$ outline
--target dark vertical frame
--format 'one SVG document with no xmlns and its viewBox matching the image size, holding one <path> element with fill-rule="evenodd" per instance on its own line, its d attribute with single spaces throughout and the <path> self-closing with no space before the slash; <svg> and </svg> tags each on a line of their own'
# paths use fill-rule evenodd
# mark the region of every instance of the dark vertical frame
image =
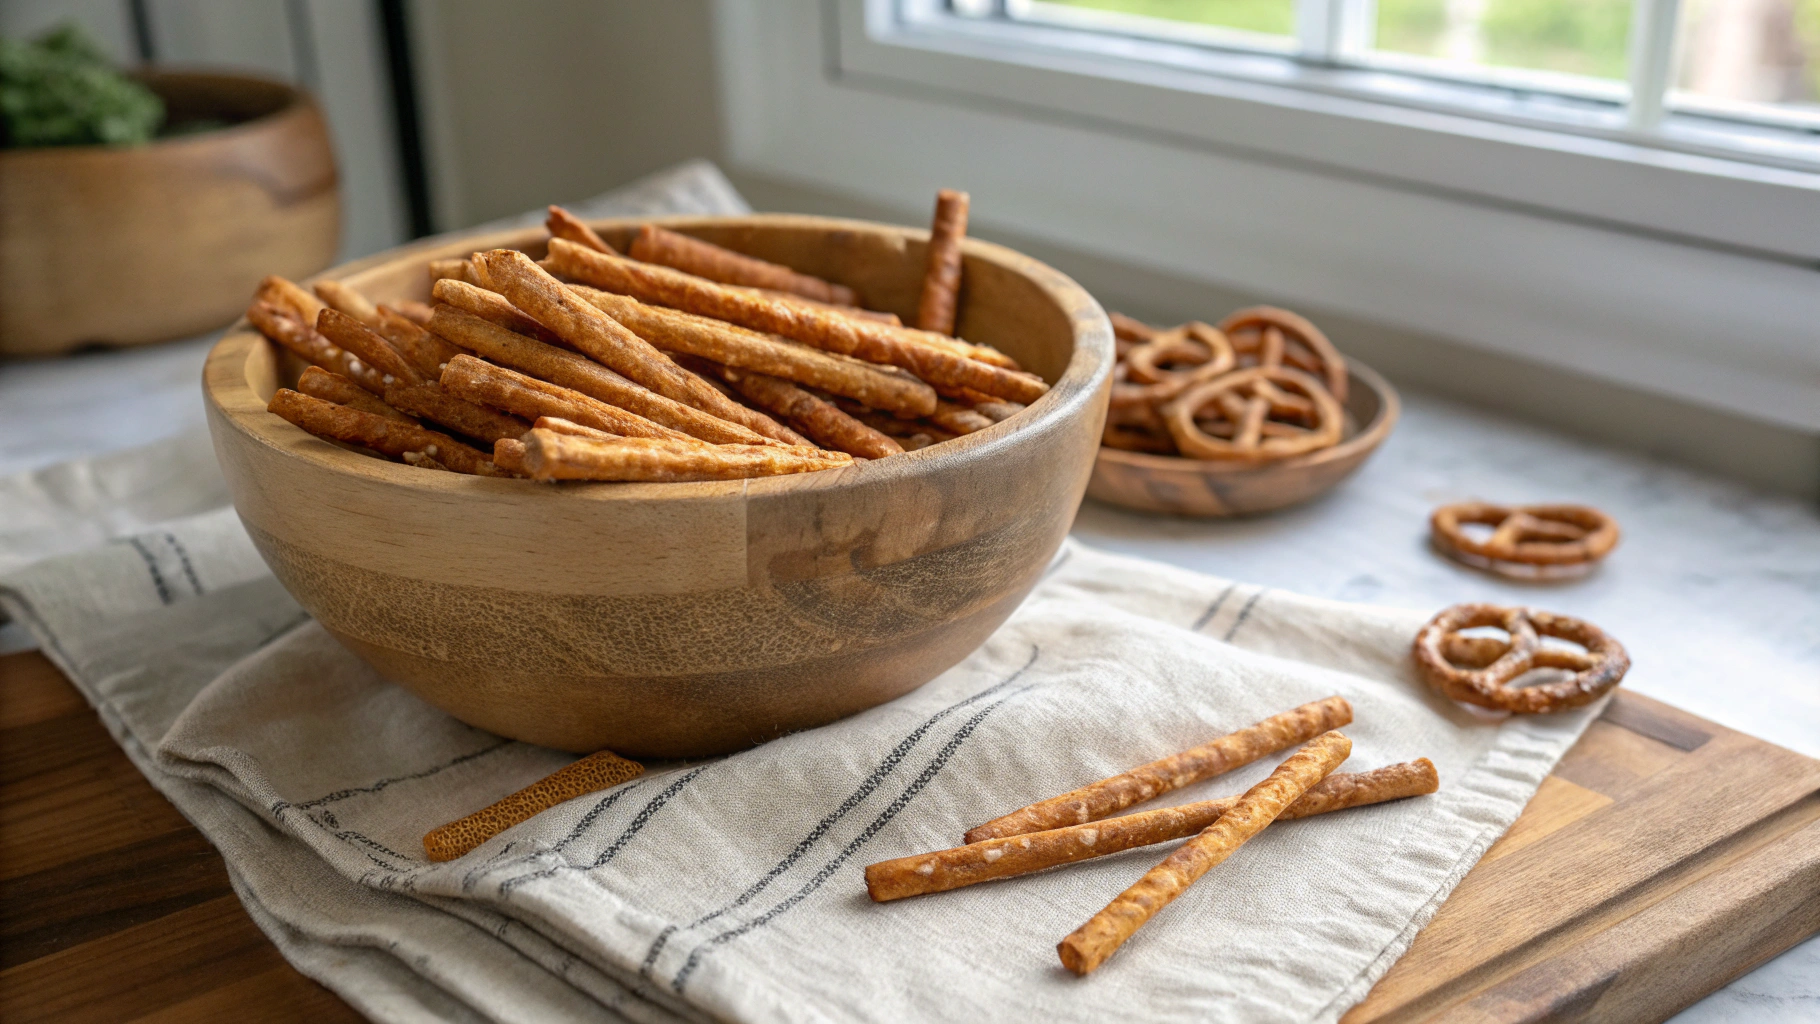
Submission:
<svg viewBox="0 0 1820 1024">
<path fill-rule="evenodd" d="M 435 231 L 425 156 L 408 17 L 405 0 L 377 0 L 381 24 L 401 170 L 409 220 L 408 228 L 411 238 L 425 237 Z"/>
<path fill-rule="evenodd" d="M 157 56 L 147 0 L 129 0 L 128 9 L 137 57 L 142 64 L 150 65 L 156 62 Z"/>
</svg>

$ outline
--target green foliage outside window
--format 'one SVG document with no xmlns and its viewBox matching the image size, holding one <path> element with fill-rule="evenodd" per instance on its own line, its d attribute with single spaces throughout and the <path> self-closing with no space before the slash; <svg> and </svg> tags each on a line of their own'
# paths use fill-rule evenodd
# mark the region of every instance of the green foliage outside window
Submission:
<svg viewBox="0 0 1820 1024">
<path fill-rule="evenodd" d="M 31 42 L 0 38 L 0 143 L 9 148 L 102 144 L 123 145 L 150 141 L 165 116 L 163 103 L 153 92 L 112 68 L 105 56 L 80 30 L 67 24 Z"/>
</svg>

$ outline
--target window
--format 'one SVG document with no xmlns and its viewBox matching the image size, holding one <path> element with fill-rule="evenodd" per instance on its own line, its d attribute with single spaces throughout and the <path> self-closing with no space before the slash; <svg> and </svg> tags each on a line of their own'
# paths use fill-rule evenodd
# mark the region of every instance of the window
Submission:
<svg viewBox="0 0 1820 1024">
<path fill-rule="evenodd" d="M 1800 168 L 1820 165 L 1820 0 L 952 0 L 923 14 L 1042 31 L 1059 47 L 1104 45 L 1108 40 L 1160 44 L 1140 56 L 1157 62 L 1192 61 L 1189 51 L 1233 57 L 1223 73 L 1436 110 L 1467 111 L 1479 116 Z M 1254 60 L 1267 55 L 1276 67 Z"/>
</svg>

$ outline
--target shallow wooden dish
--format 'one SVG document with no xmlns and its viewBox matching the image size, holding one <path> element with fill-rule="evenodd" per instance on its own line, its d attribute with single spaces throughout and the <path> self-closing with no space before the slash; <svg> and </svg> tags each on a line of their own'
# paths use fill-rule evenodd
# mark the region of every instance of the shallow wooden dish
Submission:
<svg viewBox="0 0 1820 1024">
<path fill-rule="evenodd" d="M 538 484 L 425 471 L 343 449 L 311 436 L 264 410 L 290 370 L 269 342 L 239 324 L 210 353 L 203 382 L 213 440 L 242 521 L 278 578 L 317 621 L 385 675 L 467 722 L 506 736 L 579 752 L 605 748 L 644 758 L 722 753 L 855 713 L 918 687 L 971 652 L 1009 615 L 1035 583 L 1070 526 L 1098 447 L 1113 359 L 1110 325 L 1095 300 L 1058 271 L 996 245 L 967 242 L 961 330 L 968 338 L 998 346 L 1053 383 L 1052 392 L 1006 423 L 928 449 L 835 471 L 759 480 L 681 484 Z M 923 266 L 926 231 L 798 216 L 658 219 L 673 228 L 856 287 L 873 307 L 913 312 Z M 508 245 L 541 257 L 545 232 L 534 229 L 420 244 L 327 272 L 377 299 L 428 297 L 427 260 Z M 625 244 L 640 221 L 597 222 L 607 240 Z"/>
<path fill-rule="evenodd" d="M 1331 489 L 1359 468 L 1390 433 L 1400 414 L 1400 401 L 1394 388 L 1376 372 L 1354 360 L 1348 360 L 1351 381 L 1345 406 L 1352 423 L 1362 425 L 1333 448 L 1257 467 L 1101 447 L 1086 493 L 1094 499 L 1136 510 L 1205 517 L 1228 517 L 1265 513 L 1307 501 Z"/>
<path fill-rule="evenodd" d="M 164 100 L 172 121 L 211 118 L 232 122 L 231 126 L 130 147 L 82 146 L 0 151 L 0 324 L 0 354 L 47 355 L 89 345 L 128 346 L 190 336 L 232 323 L 263 274 L 297 277 L 316 272 L 333 261 L 341 229 L 336 167 L 325 122 L 312 99 L 288 85 L 237 75 L 148 71 L 141 79 Z"/>
</svg>

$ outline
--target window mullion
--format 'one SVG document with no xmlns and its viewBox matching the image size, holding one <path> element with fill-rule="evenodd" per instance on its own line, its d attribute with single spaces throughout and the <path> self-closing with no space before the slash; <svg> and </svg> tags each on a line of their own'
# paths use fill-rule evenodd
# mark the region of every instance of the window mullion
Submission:
<svg viewBox="0 0 1820 1024">
<path fill-rule="evenodd" d="M 1657 130 L 1664 115 L 1666 96 L 1674 66 L 1674 50 L 1679 19 L 1680 0 L 1634 0 L 1629 55 L 1630 99 L 1628 109 L 1628 124 L 1633 131 L 1651 133 Z"/>
<path fill-rule="evenodd" d="M 1334 64 L 1360 55 L 1371 46 L 1375 30 L 1376 0 L 1296 0 L 1295 22 L 1299 56 L 1315 63 Z"/>
</svg>

